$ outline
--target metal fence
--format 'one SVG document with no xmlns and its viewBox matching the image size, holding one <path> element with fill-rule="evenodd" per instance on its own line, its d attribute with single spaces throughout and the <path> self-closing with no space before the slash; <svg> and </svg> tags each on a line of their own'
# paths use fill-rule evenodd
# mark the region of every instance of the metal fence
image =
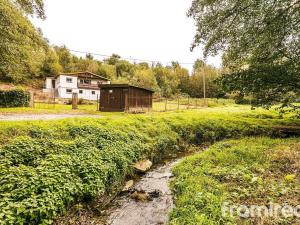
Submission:
<svg viewBox="0 0 300 225">
<path fill-rule="evenodd" d="M 180 97 L 176 98 L 153 98 L 152 112 L 153 111 L 157 111 L 159 112 L 166 111 L 186 110 L 191 109 L 197 109 L 202 108 L 207 106 L 207 101 L 203 100 L 205 99 L 187 98 Z"/>
<path fill-rule="evenodd" d="M 38 92 L 35 92 L 31 94 L 31 98 L 34 98 L 30 101 L 32 102 L 31 107 L 38 109 L 49 109 L 49 110 L 53 109 L 62 110 L 71 110 L 72 108 L 72 99 L 65 99 L 57 98 L 55 92 L 42 93 Z M 78 99 L 77 104 L 77 109 L 81 110 L 98 111 L 99 107 L 99 97 L 97 97 L 98 101 L 93 101 L 81 99 Z"/>
<path fill-rule="evenodd" d="M 152 98 L 152 102 L 148 95 L 144 97 L 139 96 L 135 96 L 136 99 L 127 99 L 131 101 L 137 102 L 137 106 L 132 108 L 127 112 L 161 112 L 181 110 L 198 109 L 210 106 L 225 105 L 229 103 L 233 103 L 233 100 L 223 99 L 206 99 L 183 97 L 175 97 L 171 98 L 157 97 Z M 44 109 L 71 110 L 72 108 L 72 99 L 61 99 L 57 98 L 55 92 L 43 93 L 38 92 L 31 95 L 33 99 L 32 102 L 32 107 L 39 109 Z M 77 109 L 84 111 L 99 111 L 100 100 L 98 95 L 97 101 L 91 101 L 80 99 L 78 99 Z"/>
</svg>

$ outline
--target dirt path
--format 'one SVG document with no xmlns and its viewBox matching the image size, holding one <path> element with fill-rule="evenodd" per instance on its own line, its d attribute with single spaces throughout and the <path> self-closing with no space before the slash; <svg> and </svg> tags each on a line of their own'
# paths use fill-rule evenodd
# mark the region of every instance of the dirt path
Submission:
<svg viewBox="0 0 300 225">
<path fill-rule="evenodd" d="M 102 116 L 98 115 L 80 114 L 11 114 L 1 115 L 0 113 L 0 121 L 12 121 L 31 120 L 53 120 L 57 119 L 74 118 L 98 118 Z"/>
</svg>

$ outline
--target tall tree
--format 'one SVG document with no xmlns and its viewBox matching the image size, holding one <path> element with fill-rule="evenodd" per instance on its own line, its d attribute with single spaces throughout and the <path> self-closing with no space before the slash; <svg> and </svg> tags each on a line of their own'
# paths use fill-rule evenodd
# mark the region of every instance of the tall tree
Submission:
<svg viewBox="0 0 300 225">
<path fill-rule="evenodd" d="M 36 15 L 40 18 L 44 19 L 45 17 L 44 4 L 43 0 L 10 0 L 10 1 L 26 13 L 26 14 L 31 15 Z"/>
<path fill-rule="evenodd" d="M 224 53 L 223 58 L 224 65 L 230 69 L 230 75 L 224 75 L 220 82 L 226 91 L 233 92 L 238 92 L 242 95 L 251 95 L 257 100 L 252 102 L 266 107 L 279 102 L 286 103 L 295 101 L 299 95 L 300 81 L 300 0 L 239 0 L 235 1 L 227 0 L 194 0 L 188 14 L 196 20 L 197 30 L 192 48 L 200 44 L 204 44 L 205 55 L 214 55 L 221 51 Z"/>
<path fill-rule="evenodd" d="M 0 79 L 9 81 L 20 82 L 26 79 L 40 76 L 40 69 L 46 57 L 46 52 L 48 48 L 48 44 L 43 38 L 40 32 L 35 29 L 34 27 L 24 14 L 22 10 L 17 7 L 11 0 L 1 0 L 0 3 L 0 65 Z"/>
</svg>

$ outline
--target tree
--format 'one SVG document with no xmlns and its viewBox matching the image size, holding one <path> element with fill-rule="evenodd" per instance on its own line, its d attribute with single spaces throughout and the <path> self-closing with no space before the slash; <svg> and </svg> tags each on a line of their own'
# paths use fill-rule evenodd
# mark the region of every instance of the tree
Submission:
<svg viewBox="0 0 300 225">
<path fill-rule="evenodd" d="M 40 18 L 44 19 L 45 17 L 44 4 L 43 0 L 8 0 L 11 1 L 13 3 L 27 14 L 29 15 L 33 15 L 35 14 Z"/>
<path fill-rule="evenodd" d="M 179 79 L 176 75 L 173 69 L 169 67 L 164 67 L 160 64 L 158 64 L 153 70 L 158 84 L 161 90 L 161 94 L 165 97 L 170 97 L 175 94 L 178 94 L 179 92 L 179 87 L 178 89 L 179 83 Z"/>
<path fill-rule="evenodd" d="M 252 95 L 255 100 L 254 103 L 268 107 L 272 104 L 280 102 L 284 103 L 295 100 L 297 95 L 299 98 L 300 68 L 300 0 L 239 0 L 235 1 L 223 0 L 194 0 L 188 14 L 196 20 L 197 30 L 192 47 L 193 48 L 200 44 L 204 44 L 204 55 L 214 55 L 221 51 L 223 52 L 223 62 L 225 66 L 229 68 L 230 73 L 223 75 L 220 82 L 228 92 L 237 92 L 243 95 Z"/>
<path fill-rule="evenodd" d="M 62 67 L 59 63 L 59 58 L 56 53 L 54 49 L 51 48 L 50 47 L 46 53 L 46 59 L 45 59 L 41 69 L 41 76 L 43 77 L 52 76 L 57 74 L 61 72 L 62 72 L 63 68 Z"/>
<path fill-rule="evenodd" d="M 116 54 L 112 54 L 112 56 L 107 59 L 106 59 L 103 61 L 110 65 L 116 65 L 121 58 L 120 56 Z"/>
<path fill-rule="evenodd" d="M 137 69 L 139 70 L 135 70 L 134 75 L 130 81 L 131 84 L 134 85 L 145 88 L 151 89 L 156 92 L 159 92 L 160 90 L 159 86 L 158 85 L 153 71 L 149 69 Z"/>
<path fill-rule="evenodd" d="M 0 3 L 0 41 L 0 79 L 8 81 L 21 82 L 27 79 L 40 76 L 40 70 L 46 57 L 46 52 L 48 48 L 48 44 L 44 39 L 39 31 L 38 32 L 26 17 L 21 9 L 17 8 L 10 0 L 2 0 Z"/>
<path fill-rule="evenodd" d="M 62 71 L 65 72 L 76 72 L 75 63 L 78 63 L 79 59 L 70 53 L 70 52 L 65 45 L 61 47 L 55 46 L 54 48 L 59 59 L 59 63 L 62 67 Z"/>
<path fill-rule="evenodd" d="M 189 87 L 188 92 L 190 96 L 195 97 L 202 98 L 203 96 L 203 77 L 205 73 L 206 94 L 207 97 L 212 98 L 220 98 L 225 96 L 225 94 L 220 88 L 219 84 L 215 82 L 216 80 L 220 75 L 219 71 L 215 68 L 212 66 L 205 64 L 204 60 L 197 59 L 194 64 L 193 67 L 193 71 L 188 87 Z"/>
</svg>

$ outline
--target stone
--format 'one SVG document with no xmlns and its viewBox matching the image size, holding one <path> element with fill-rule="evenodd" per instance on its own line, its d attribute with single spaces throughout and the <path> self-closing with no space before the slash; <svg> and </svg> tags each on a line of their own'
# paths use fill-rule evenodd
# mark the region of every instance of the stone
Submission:
<svg viewBox="0 0 300 225">
<path fill-rule="evenodd" d="M 152 164 L 153 163 L 149 160 L 143 160 L 138 162 L 134 165 L 134 167 L 135 169 L 141 172 L 145 172 L 149 170 L 151 168 Z"/>
<path fill-rule="evenodd" d="M 124 187 L 122 191 L 125 192 L 130 190 L 134 184 L 134 181 L 132 180 L 130 180 L 126 182 Z"/>
<path fill-rule="evenodd" d="M 147 193 L 143 191 L 136 191 L 134 192 L 129 196 L 133 199 L 137 201 L 146 202 L 151 200 L 151 199 Z"/>
</svg>

